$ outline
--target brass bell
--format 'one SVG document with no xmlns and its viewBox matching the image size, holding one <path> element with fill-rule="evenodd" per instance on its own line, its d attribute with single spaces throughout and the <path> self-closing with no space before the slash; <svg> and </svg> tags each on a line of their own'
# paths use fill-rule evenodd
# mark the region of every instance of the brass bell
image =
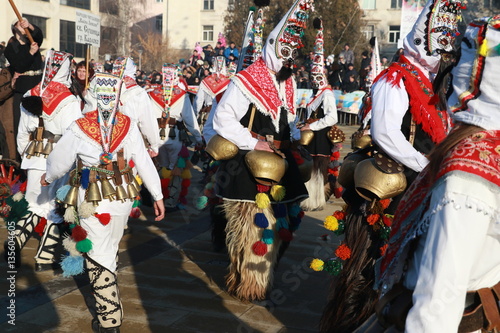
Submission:
<svg viewBox="0 0 500 333">
<path fill-rule="evenodd" d="M 128 196 L 126 191 L 123 187 L 122 185 L 118 185 L 117 187 L 116 185 L 116 199 L 121 201 L 122 203 L 125 202 L 126 199 L 128 199 Z"/>
<path fill-rule="evenodd" d="M 261 184 L 270 186 L 279 183 L 281 179 L 285 174 L 287 165 L 285 159 L 274 153 L 265 151 L 253 150 L 245 155 L 245 161 L 250 171 L 257 182 Z"/>
<path fill-rule="evenodd" d="M 71 187 L 64 199 L 63 202 L 65 206 L 65 207 L 70 206 L 76 206 L 77 204 L 78 195 L 79 187 L 75 186 L 71 186 Z"/>
<path fill-rule="evenodd" d="M 372 145 L 372 140 L 370 135 L 363 135 L 363 133 L 362 133 L 357 132 L 352 135 L 351 142 L 351 148 L 354 149 L 363 149 L 367 147 Z"/>
<path fill-rule="evenodd" d="M 159 134 L 162 141 L 164 140 L 166 135 L 165 130 L 165 128 L 160 128 L 160 132 Z"/>
<path fill-rule="evenodd" d="M 128 198 L 130 198 L 132 202 L 133 201 L 140 195 L 135 186 L 132 182 L 127 185 Z"/>
<path fill-rule="evenodd" d="M 53 148 L 53 143 L 50 141 L 48 141 L 45 146 L 42 152 L 42 156 L 43 155 L 46 157 L 52 152 Z"/>
<path fill-rule="evenodd" d="M 374 158 L 370 158 L 358 163 L 354 172 L 354 178 L 356 190 L 360 196 L 368 200 L 382 200 L 394 197 L 406 190 L 407 182 L 403 172 L 389 174 L 382 171 L 377 167 Z"/>
<path fill-rule="evenodd" d="M 338 177 L 337 178 L 338 183 L 345 188 L 354 188 L 354 174 L 357 164 L 367 158 L 369 157 L 365 154 L 357 153 L 351 153 L 345 157 L 340 168 Z"/>
<path fill-rule="evenodd" d="M 26 158 L 29 159 L 35 154 L 35 141 L 31 140 L 27 148 L 26 149 L 25 154 L 26 152 Z"/>
<path fill-rule="evenodd" d="M 176 137 L 175 127 L 170 127 L 169 136 L 169 138 L 175 139 Z"/>
<path fill-rule="evenodd" d="M 300 145 L 302 145 L 306 146 L 310 144 L 314 137 L 314 132 L 311 130 L 305 130 L 300 132 L 301 136 L 299 142 Z"/>
<path fill-rule="evenodd" d="M 102 197 L 109 200 L 109 201 L 113 201 L 115 197 L 116 193 L 116 191 L 112 184 L 109 181 L 105 176 L 101 176 L 100 178 L 101 184 Z"/>
<path fill-rule="evenodd" d="M 86 201 L 88 202 L 92 202 L 93 206 L 97 206 L 98 204 L 102 199 L 98 186 L 98 184 L 94 182 L 91 182 L 87 190 L 86 195 Z"/>
<path fill-rule="evenodd" d="M 236 156 L 239 150 L 237 146 L 230 141 L 217 134 L 216 133 L 209 141 L 205 150 L 213 159 L 218 160 L 228 160 Z"/>
<path fill-rule="evenodd" d="M 43 141 L 36 141 L 35 148 L 35 156 L 40 156 L 40 155 L 43 151 Z"/>
</svg>

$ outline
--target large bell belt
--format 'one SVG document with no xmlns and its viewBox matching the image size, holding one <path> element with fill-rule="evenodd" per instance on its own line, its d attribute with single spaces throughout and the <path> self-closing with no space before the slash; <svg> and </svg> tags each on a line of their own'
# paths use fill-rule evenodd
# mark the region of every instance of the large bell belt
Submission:
<svg viewBox="0 0 500 333">
<path fill-rule="evenodd" d="M 30 133 L 29 139 L 29 143 L 25 150 L 25 158 L 29 159 L 33 156 L 42 156 L 46 158 L 50 153 L 53 149 L 53 144 L 58 142 L 62 135 L 56 135 L 44 129 L 43 117 L 39 117 L 39 122 L 38 126 L 34 131 Z"/>
<path fill-rule="evenodd" d="M 278 140 L 274 139 L 273 141 L 274 145 L 277 149 L 286 149 L 290 148 L 291 144 L 290 140 Z M 267 141 L 266 136 L 261 135 L 252 131 L 250 131 L 252 137 L 260 141 Z"/>
</svg>

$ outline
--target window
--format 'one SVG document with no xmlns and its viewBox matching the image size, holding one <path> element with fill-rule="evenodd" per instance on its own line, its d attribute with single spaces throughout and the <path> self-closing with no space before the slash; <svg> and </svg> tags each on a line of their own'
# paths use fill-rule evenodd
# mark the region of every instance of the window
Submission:
<svg viewBox="0 0 500 333">
<path fill-rule="evenodd" d="M 162 31 L 163 21 L 163 16 L 161 15 L 159 15 L 155 17 L 155 26 L 156 30 L 160 32 Z"/>
<path fill-rule="evenodd" d="M 370 40 L 374 35 L 375 27 L 374 25 L 367 25 L 363 27 L 362 28 L 362 32 L 364 35 L 366 40 Z"/>
<path fill-rule="evenodd" d="M 203 41 L 206 42 L 212 42 L 214 39 L 214 26 L 212 25 L 204 25 L 203 28 Z"/>
<path fill-rule="evenodd" d="M 63 5 L 79 8 L 86 9 L 90 9 L 90 1 L 92 0 L 60 0 L 60 4 Z"/>
<path fill-rule="evenodd" d="M 47 18 L 36 16 L 24 14 L 23 17 L 27 18 L 29 22 L 39 27 L 41 30 L 45 38 L 46 35 L 47 37 L 46 28 L 46 24 Z"/>
<path fill-rule="evenodd" d="M 402 7 L 402 0 L 391 0 L 391 9 L 401 9 Z"/>
<path fill-rule="evenodd" d="M 500 7 L 500 0 L 484 0 L 484 6 L 485 8 L 494 9 L 499 9 Z"/>
<path fill-rule="evenodd" d="M 203 9 L 206 10 L 214 10 L 214 0 L 204 0 L 203 2 L 204 6 Z"/>
<path fill-rule="evenodd" d="M 400 26 L 389 26 L 389 35 L 388 42 L 391 43 L 397 43 L 400 37 Z"/>
<path fill-rule="evenodd" d="M 376 0 L 362 0 L 361 3 L 361 8 L 365 10 L 372 10 L 376 9 Z"/>
<path fill-rule="evenodd" d="M 119 13 L 118 9 L 119 1 L 113 0 L 100 0 L 99 3 L 99 10 L 101 13 L 105 13 L 113 15 L 118 15 Z"/>
<path fill-rule="evenodd" d="M 76 43 L 75 32 L 75 22 L 60 20 L 60 42 L 59 49 L 68 52 L 72 54 L 76 57 L 85 57 L 85 45 L 83 44 Z"/>
</svg>

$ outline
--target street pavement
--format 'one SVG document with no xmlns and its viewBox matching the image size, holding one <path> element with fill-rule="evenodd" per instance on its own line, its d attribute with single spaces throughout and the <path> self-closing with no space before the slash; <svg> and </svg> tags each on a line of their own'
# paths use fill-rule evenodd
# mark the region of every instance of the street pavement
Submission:
<svg viewBox="0 0 500 333">
<path fill-rule="evenodd" d="M 326 272 L 313 272 L 308 266 L 313 257 L 327 258 L 341 241 L 335 237 L 321 237 L 329 232 L 322 226 L 324 218 L 342 207 L 344 201 L 332 198 L 322 211 L 307 212 L 293 241 L 276 269 L 273 289 L 268 300 L 260 302 L 244 303 L 226 293 L 224 279 L 229 262 L 226 253 L 215 253 L 212 248 L 209 216 L 207 211 L 200 212 L 193 207 L 194 198 L 202 191 L 201 174 L 198 167 L 194 173 L 189 196 L 191 200 L 186 210 L 167 214 L 162 222 L 154 222 L 152 208 L 142 207 L 143 215 L 138 219 L 129 219 L 130 233 L 125 235 L 120 244 L 118 279 L 124 310 L 124 319 L 121 329 L 123 333 L 202 332 L 213 333 L 234 332 L 240 333 L 261 332 L 317 332 L 322 310 L 326 303 L 330 280 Z M 1 259 L 0 268 L 3 277 L 0 281 L 0 332 L 92 332 L 91 325 L 93 297 L 90 293 L 89 281 L 85 273 L 74 278 L 65 278 L 58 272 L 34 272 L 34 257 L 39 241 L 33 236 L 22 251 L 22 265 L 15 274 L 15 297 L 7 296 L 11 288 L 7 264 Z M 350 151 L 350 136 L 356 130 L 356 126 L 340 126 L 346 135 L 342 156 Z M 9 324 L 9 307 L 12 298 L 15 302 L 15 325 Z M 0 240 L 5 240 L 7 232 L 3 220 L 0 224 Z"/>
</svg>

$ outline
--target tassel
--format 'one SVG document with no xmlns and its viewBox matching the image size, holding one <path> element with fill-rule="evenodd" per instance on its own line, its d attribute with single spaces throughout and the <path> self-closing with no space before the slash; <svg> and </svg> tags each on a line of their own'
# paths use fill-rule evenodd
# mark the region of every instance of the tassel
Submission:
<svg viewBox="0 0 500 333">
<path fill-rule="evenodd" d="M 79 225 L 76 225 L 72 230 L 71 238 L 76 242 L 79 242 L 87 238 L 88 235 L 85 229 Z"/>
<path fill-rule="evenodd" d="M 76 249 L 81 252 L 84 253 L 85 253 L 89 252 L 92 248 L 92 242 L 90 241 L 91 240 L 87 238 L 85 239 L 80 241 L 76 243 Z"/>
<path fill-rule="evenodd" d="M 171 175 L 172 171 L 164 167 L 162 167 L 160 171 L 160 177 L 163 179 L 170 179 L 171 177 Z"/>
<path fill-rule="evenodd" d="M 260 193 L 268 192 L 270 190 L 270 186 L 259 184 L 257 184 L 257 191 Z"/>
<path fill-rule="evenodd" d="M 286 194 L 286 192 L 285 187 L 284 187 L 280 185 L 275 185 L 271 187 L 270 193 L 272 197 L 274 200 L 279 202 L 279 201 L 283 200 Z"/>
<path fill-rule="evenodd" d="M 254 222 L 257 227 L 262 228 L 267 228 L 269 225 L 268 219 L 266 217 L 264 213 L 256 213 L 255 215 Z"/>
<path fill-rule="evenodd" d="M 255 198 L 257 207 L 261 209 L 263 209 L 268 208 L 270 204 L 270 200 L 267 194 L 263 193 L 258 193 Z"/>
<path fill-rule="evenodd" d="M 177 165 L 178 168 L 183 169 L 186 167 L 186 160 L 183 158 L 178 158 Z"/>
<path fill-rule="evenodd" d="M 47 223 L 47 219 L 43 217 L 42 217 L 38 224 L 35 226 L 34 231 L 40 235 L 41 236 L 42 236 L 45 229 Z"/>
<path fill-rule="evenodd" d="M 208 197 L 204 195 L 199 197 L 198 197 L 196 201 L 196 205 L 195 205 L 198 210 L 202 210 L 207 206 L 208 202 Z"/>
<path fill-rule="evenodd" d="M 73 207 L 68 207 L 65 211 L 64 216 L 64 220 L 67 222 L 71 223 L 75 223 L 76 221 L 75 211 Z"/>
<path fill-rule="evenodd" d="M 67 194 L 71 188 L 71 186 L 69 185 L 65 185 L 61 187 L 56 191 L 56 198 L 57 200 L 62 202 L 66 197 Z"/>
<path fill-rule="evenodd" d="M 78 255 L 78 256 L 65 256 L 61 262 L 61 267 L 63 271 L 63 277 L 69 277 L 83 273 L 84 269 L 84 259 L 82 256 Z"/>
<path fill-rule="evenodd" d="M 294 204 L 294 205 L 291 206 L 289 210 L 289 215 L 293 217 L 297 217 L 298 215 L 302 210 L 299 205 Z"/>
<path fill-rule="evenodd" d="M 93 204 L 85 201 L 81 203 L 78 209 L 78 212 L 81 218 L 88 218 L 94 214 L 95 212 L 95 208 Z"/>
<path fill-rule="evenodd" d="M 283 229 L 288 229 L 288 222 L 286 218 L 282 217 L 280 218 L 278 218 L 276 222 L 276 227 L 278 230 Z"/>
<path fill-rule="evenodd" d="M 139 208 L 135 207 L 133 209 L 132 207 L 131 213 L 130 211 L 129 217 L 133 218 L 137 218 L 136 219 L 140 217 L 141 215 L 141 210 Z"/>
<path fill-rule="evenodd" d="M 256 256 L 264 256 L 267 252 L 268 251 L 267 246 L 264 242 L 260 241 L 256 241 L 252 246 L 252 250 Z"/>
<path fill-rule="evenodd" d="M 191 180 L 189 179 L 183 179 L 181 183 L 181 187 L 183 187 L 188 188 L 191 184 Z M 206 185 L 205 188 L 207 188 Z"/>
<path fill-rule="evenodd" d="M 87 189 L 89 184 L 90 174 L 90 170 L 88 169 L 83 169 L 81 173 L 81 186 L 85 189 Z"/>
<path fill-rule="evenodd" d="M 140 206 L 141 205 L 141 201 L 139 200 L 134 200 L 133 206 L 131 207 L 135 208 Z"/>
<path fill-rule="evenodd" d="M 105 226 L 108 225 L 111 219 L 111 215 L 109 213 L 105 213 L 99 214 L 96 213 L 95 215 L 97 219 L 98 219 L 101 224 Z"/>
<path fill-rule="evenodd" d="M 271 229 L 266 229 L 263 231 L 262 242 L 264 242 L 266 244 L 272 244 L 274 239 L 274 231 Z"/>
<path fill-rule="evenodd" d="M 131 160 L 133 159 L 129 160 L 128 164 L 130 168 L 134 168 L 135 166 L 135 164 L 133 160 Z"/>
<path fill-rule="evenodd" d="M 76 248 L 76 242 L 70 237 L 65 237 L 62 243 L 64 248 L 69 254 L 71 256 L 73 256 L 80 255 L 80 253 Z"/>
<path fill-rule="evenodd" d="M 488 40 L 484 39 L 480 46 L 478 50 L 479 55 L 486 57 L 488 53 L 488 48 L 487 41 Z"/>
<path fill-rule="evenodd" d="M 192 177 L 191 171 L 188 169 L 186 169 L 182 171 L 181 176 L 182 179 L 191 179 Z"/>
<path fill-rule="evenodd" d="M 137 182 L 139 185 L 140 187 L 143 183 L 142 178 L 138 175 L 135 176 Z"/>
<path fill-rule="evenodd" d="M 324 267 L 324 261 L 320 259 L 313 259 L 310 264 L 310 268 L 315 271 L 323 271 Z"/>
<path fill-rule="evenodd" d="M 189 151 L 186 146 L 183 145 L 178 155 L 179 156 L 183 158 L 189 158 Z"/>
</svg>

